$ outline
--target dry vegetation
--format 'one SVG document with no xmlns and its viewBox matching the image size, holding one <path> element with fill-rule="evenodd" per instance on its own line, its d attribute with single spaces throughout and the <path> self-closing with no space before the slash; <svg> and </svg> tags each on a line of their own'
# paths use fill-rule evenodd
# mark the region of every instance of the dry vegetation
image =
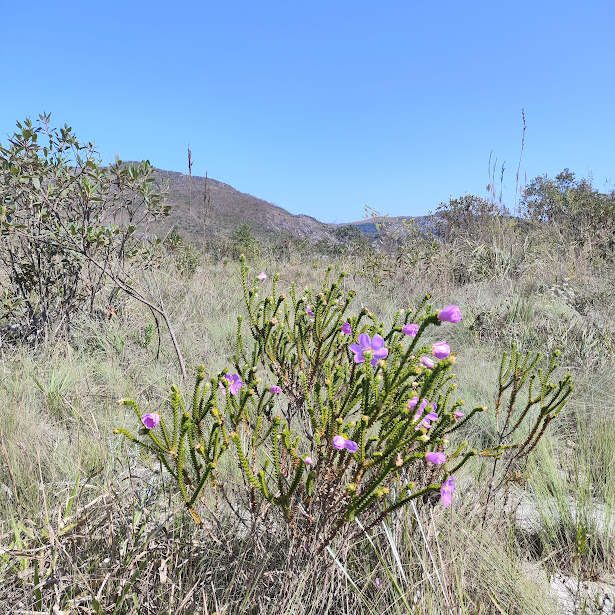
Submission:
<svg viewBox="0 0 615 615">
<path fill-rule="evenodd" d="M 208 504 L 213 513 L 200 530 L 163 486 L 167 479 L 156 464 L 112 433 L 115 427 L 134 428 L 134 416 L 116 403 L 120 397 L 133 396 L 145 409 L 164 411 L 170 383 L 182 384 L 176 358 L 165 330 L 154 327 L 150 312 L 132 300 L 122 301 L 108 319 L 85 317 L 74 327 L 71 337 L 39 350 L 7 344 L 2 346 L 0 389 L 0 580 L 0 611 L 9 613 L 228 613 L 299 614 L 506 613 L 611 612 L 615 566 L 615 439 L 612 319 L 615 281 L 613 264 L 544 225 L 525 226 L 496 215 L 480 226 L 480 236 L 462 233 L 439 242 L 396 234 L 384 252 L 350 242 L 323 247 L 287 245 L 285 252 L 259 244 L 252 269 L 280 272 L 282 285 L 319 286 L 326 266 L 349 272 L 347 285 L 358 292 L 358 301 L 388 321 L 398 308 L 416 304 L 425 292 L 432 292 L 434 304 L 458 304 L 465 318 L 446 338 L 457 353 L 458 393 L 469 405 L 483 403 L 490 408 L 464 436 L 473 443 L 489 443 L 495 434 L 493 412 L 500 355 L 513 341 L 526 350 L 562 349 L 561 370 L 572 372 L 576 385 L 574 397 L 513 482 L 507 482 L 487 508 L 485 486 L 493 465 L 486 459 L 465 466 L 452 507 L 408 507 L 377 528 L 349 541 L 342 535 L 320 559 L 297 559 L 282 525 L 253 533 L 212 494 Z M 235 317 L 243 311 L 239 269 L 228 242 L 199 251 L 178 240 L 164 253 L 159 269 L 141 274 L 138 284 L 165 305 L 192 375 L 202 362 L 209 373 L 219 372 L 233 352 Z"/>
<path fill-rule="evenodd" d="M 615 561 L 615 399 L 613 301 L 615 294 L 615 193 L 603 195 L 565 171 L 553 181 L 538 177 L 524 192 L 525 217 L 515 219 L 494 202 L 467 196 L 444 205 L 436 218 L 422 227 L 405 220 L 381 220 L 374 245 L 353 228 L 328 229 L 304 217 L 307 238 L 262 239 L 262 229 L 246 224 L 248 210 L 260 203 L 242 198 L 230 209 L 207 193 L 231 194 L 221 183 L 208 186 L 183 175 L 175 187 L 191 229 L 224 228 L 223 237 L 206 233 L 206 241 L 196 245 L 176 227 L 157 248 L 142 242 L 144 231 L 128 225 L 109 226 L 105 204 L 134 215 L 135 194 L 140 196 L 155 224 L 167 213 L 148 165 L 100 167 L 91 144 L 81 147 L 69 132 L 48 132 L 48 117 L 42 117 L 39 129 L 26 121 L 8 149 L 0 147 L 2 293 L 0 303 L 0 612 L 16 613 L 325 615 L 336 614 L 613 613 Z M 344 285 L 382 321 L 390 322 L 398 310 L 417 305 L 427 292 L 435 306 L 457 304 L 465 317 L 445 337 L 456 353 L 457 395 L 471 407 L 488 406 L 460 435 L 479 449 L 499 444 L 496 417 L 499 358 L 512 347 L 545 354 L 560 349 L 559 374 L 572 373 L 576 388 L 569 402 L 526 461 L 508 474 L 495 460 L 476 456 L 459 471 L 453 505 L 448 508 L 425 496 L 366 532 L 356 520 L 317 556 L 307 554 L 278 517 L 266 516 L 267 523 L 251 524 L 238 503 L 246 502 L 246 487 L 234 466 L 224 467 L 225 485 L 207 491 L 200 505 L 204 523 L 199 528 L 179 502 L 167 472 L 113 429 L 135 429 L 135 415 L 117 400 L 131 396 L 145 411 L 166 413 L 172 383 L 191 396 L 191 376 L 204 363 L 207 376 L 221 373 L 234 351 L 236 321 L 244 309 L 238 255 L 247 254 L 253 271 L 280 272 L 280 287 L 321 287 L 325 268 L 347 272 Z M 288 231 L 288 218 L 268 204 L 257 223 Z M 51 150 L 36 145 L 37 135 L 49 137 Z M 226 226 L 213 223 L 222 211 Z M 72 164 L 63 154 L 73 148 Z"/>
</svg>

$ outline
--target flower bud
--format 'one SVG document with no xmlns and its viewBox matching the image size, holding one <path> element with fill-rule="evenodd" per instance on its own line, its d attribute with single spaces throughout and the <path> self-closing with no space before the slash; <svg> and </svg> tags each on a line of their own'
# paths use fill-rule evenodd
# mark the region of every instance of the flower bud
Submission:
<svg viewBox="0 0 615 615">
<path fill-rule="evenodd" d="M 444 453 L 438 452 L 426 452 L 425 455 L 425 460 L 436 465 L 439 465 L 446 462 L 446 457 Z"/>
<path fill-rule="evenodd" d="M 450 356 L 451 350 L 448 344 L 443 340 L 432 345 L 432 352 L 435 357 L 440 360 L 445 359 Z"/>
<path fill-rule="evenodd" d="M 417 324 L 407 324 L 402 327 L 402 332 L 406 335 L 413 337 L 417 335 L 419 327 Z"/>
<path fill-rule="evenodd" d="M 146 414 L 142 418 L 142 422 L 147 429 L 150 430 L 156 427 L 159 423 L 161 419 L 160 415 L 155 412 Z"/>
<path fill-rule="evenodd" d="M 460 310 L 458 306 L 453 305 L 449 305 L 438 313 L 438 319 L 442 322 L 458 323 L 462 319 L 462 315 Z"/>
</svg>

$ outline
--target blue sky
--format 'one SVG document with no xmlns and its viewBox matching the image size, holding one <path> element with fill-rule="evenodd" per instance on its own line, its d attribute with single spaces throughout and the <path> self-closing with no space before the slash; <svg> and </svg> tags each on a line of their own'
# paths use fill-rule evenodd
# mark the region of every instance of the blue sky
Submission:
<svg viewBox="0 0 615 615">
<path fill-rule="evenodd" d="M 591 173 L 596 187 L 604 190 L 607 179 L 615 184 L 615 4 L 612 0 L 483 2 L 348 1 L 166 1 L 31 1 L 4 3 L 0 31 L 3 52 L 0 93 L 0 143 L 14 130 L 15 121 L 50 111 L 55 125 L 71 124 L 79 139 L 95 141 L 104 161 L 111 161 L 117 152 L 123 160 L 148 159 L 159 168 L 187 172 L 187 146 L 193 151 L 193 174 L 209 176 L 296 213 L 306 213 L 329 223 L 362 219 L 365 204 L 390 215 L 423 215 L 451 197 L 470 194 L 486 197 L 489 157 L 498 161 L 498 185 L 501 163 L 505 162 L 504 199 L 513 204 L 523 128 L 520 110 L 525 109 L 527 128 L 521 170 L 529 179 L 542 174 L 553 176 L 567 166 L 581 178 Z"/>
</svg>

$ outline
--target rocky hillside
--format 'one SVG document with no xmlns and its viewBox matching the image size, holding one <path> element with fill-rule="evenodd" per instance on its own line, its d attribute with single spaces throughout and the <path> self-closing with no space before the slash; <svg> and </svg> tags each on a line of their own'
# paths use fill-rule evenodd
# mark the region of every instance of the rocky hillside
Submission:
<svg viewBox="0 0 615 615">
<path fill-rule="evenodd" d="M 229 185 L 219 181 L 196 176 L 190 178 L 187 174 L 157 169 L 156 174 L 163 185 L 167 184 L 167 203 L 172 206 L 170 216 L 160 221 L 150 229 L 163 238 L 173 227 L 187 241 L 199 242 L 209 238 L 228 238 L 243 224 L 249 225 L 254 236 L 261 239 L 282 238 L 298 238 L 313 241 L 329 240 L 335 243 L 339 240 L 334 233 L 338 227 L 355 226 L 370 240 L 375 240 L 378 235 L 375 218 L 337 224 L 323 223 L 308 215 L 295 215 L 278 206 L 248 194 L 240 192 Z M 424 232 L 433 232 L 429 216 L 416 219 Z M 395 226 L 413 218 L 404 216 L 395 218 L 388 218 L 387 224 Z"/>
<path fill-rule="evenodd" d="M 254 237 L 294 237 L 314 240 L 333 239 L 333 226 L 322 223 L 312 217 L 305 215 L 294 215 L 280 207 L 253 196 L 238 191 L 229 185 L 218 181 L 169 171 L 157 170 L 158 177 L 168 185 L 167 203 L 171 206 L 171 214 L 154 229 L 159 236 L 163 235 L 173 227 L 187 240 L 196 241 L 212 237 L 228 237 L 243 224 L 250 225 Z"/>
</svg>

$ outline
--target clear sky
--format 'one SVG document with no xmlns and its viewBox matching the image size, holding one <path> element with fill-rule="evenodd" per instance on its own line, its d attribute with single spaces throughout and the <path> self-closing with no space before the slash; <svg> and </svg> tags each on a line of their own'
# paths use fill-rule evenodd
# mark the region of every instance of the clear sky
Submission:
<svg viewBox="0 0 615 615">
<path fill-rule="evenodd" d="M 125 160 L 149 159 L 156 167 L 187 173 L 187 147 L 192 148 L 195 176 L 204 174 L 296 213 L 305 213 L 327 222 L 347 222 L 362 219 L 365 204 L 390 215 L 423 215 L 451 197 L 472 194 L 486 197 L 489 157 L 498 161 L 497 179 L 504 161 L 504 199 L 513 204 L 523 128 L 521 109 L 525 109 L 527 124 L 521 174 L 553 176 L 567 166 L 581 178 L 591 173 L 597 189 L 615 179 L 615 1 L 546 0 L 423 2 L 413 0 L 293 1 L 182 0 L 164 1 L 5 0 L 0 15 L 0 141 L 4 144 L 16 121 L 48 111 L 55 125 L 71 124 L 79 139 L 95 141 L 105 162 L 112 161 L 115 153 Z"/>
</svg>

